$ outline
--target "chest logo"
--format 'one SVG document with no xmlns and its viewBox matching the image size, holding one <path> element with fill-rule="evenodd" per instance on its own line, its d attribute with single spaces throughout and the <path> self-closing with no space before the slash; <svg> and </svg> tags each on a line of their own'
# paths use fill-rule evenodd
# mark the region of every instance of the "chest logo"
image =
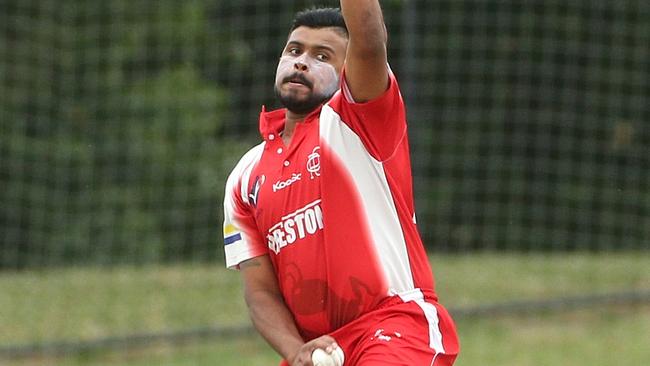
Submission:
<svg viewBox="0 0 650 366">
<path fill-rule="evenodd" d="M 306 166 L 308 171 L 310 174 L 310 180 L 320 176 L 320 155 L 319 153 L 320 147 L 316 146 L 313 150 L 311 154 L 309 154 Z"/>
<path fill-rule="evenodd" d="M 283 181 L 279 181 L 273 184 L 273 192 L 276 192 L 285 188 L 291 185 L 296 182 L 301 180 L 301 173 L 293 173 L 291 177 L 288 179 Z"/>
<path fill-rule="evenodd" d="M 321 200 L 319 199 L 293 212 L 282 217 L 281 221 L 270 228 L 267 235 L 267 243 L 270 250 L 277 254 L 286 246 L 316 234 L 324 228 L 323 219 L 323 213 L 320 206 Z"/>
</svg>

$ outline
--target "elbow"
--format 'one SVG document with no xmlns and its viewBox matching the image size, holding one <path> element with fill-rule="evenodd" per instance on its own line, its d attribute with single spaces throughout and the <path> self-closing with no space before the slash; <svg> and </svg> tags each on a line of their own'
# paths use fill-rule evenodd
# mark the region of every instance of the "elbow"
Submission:
<svg viewBox="0 0 650 366">
<path fill-rule="evenodd" d="M 246 304 L 248 308 L 252 310 L 253 309 L 264 299 L 269 297 L 268 292 L 263 290 L 248 290 L 244 292 L 244 299 Z"/>
<path fill-rule="evenodd" d="M 255 293 L 245 292 L 244 297 L 245 303 L 247 307 L 249 317 L 254 321 L 255 321 L 260 313 L 260 309 L 263 305 L 261 304 L 260 293 Z"/>
<path fill-rule="evenodd" d="M 262 307 L 274 302 L 281 301 L 282 296 L 279 292 L 267 289 L 256 289 L 254 290 L 248 290 L 244 291 L 244 299 L 247 306 L 250 310 L 254 310 L 257 306 L 262 306 Z"/>
</svg>

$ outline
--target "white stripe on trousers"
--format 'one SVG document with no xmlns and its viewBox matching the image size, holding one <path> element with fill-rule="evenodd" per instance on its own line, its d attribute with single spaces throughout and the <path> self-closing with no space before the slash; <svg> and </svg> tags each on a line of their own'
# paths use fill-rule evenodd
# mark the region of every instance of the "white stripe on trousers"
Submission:
<svg viewBox="0 0 650 366">
<path fill-rule="evenodd" d="M 413 301 L 422 309 L 428 323 L 429 331 L 429 346 L 436 351 L 436 354 L 441 353 L 445 353 L 442 338 L 442 334 L 439 327 L 439 320 L 437 310 L 435 306 L 425 301 L 422 293 L 418 288 L 399 295 L 404 302 Z"/>
</svg>

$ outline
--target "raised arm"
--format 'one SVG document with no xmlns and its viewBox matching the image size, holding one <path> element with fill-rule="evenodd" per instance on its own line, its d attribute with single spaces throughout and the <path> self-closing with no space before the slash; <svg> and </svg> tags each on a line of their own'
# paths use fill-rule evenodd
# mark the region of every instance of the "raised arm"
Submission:
<svg viewBox="0 0 650 366">
<path fill-rule="evenodd" d="M 353 98 L 357 102 L 363 102 L 371 100 L 379 96 L 387 89 L 389 80 L 387 62 L 387 34 L 381 9 L 378 0 L 341 0 L 341 9 L 349 34 L 349 40 L 345 64 L 346 80 Z"/>
</svg>

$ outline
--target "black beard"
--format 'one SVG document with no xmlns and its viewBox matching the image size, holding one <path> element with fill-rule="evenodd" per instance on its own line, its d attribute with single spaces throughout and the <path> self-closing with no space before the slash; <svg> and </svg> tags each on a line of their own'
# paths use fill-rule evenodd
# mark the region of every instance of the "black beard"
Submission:
<svg viewBox="0 0 650 366">
<path fill-rule="evenodd" d="M 314 110 L 322 104 L 331 98 L 331 96 L 325 96 L 320 94 L 312 93 L 310 95 L 307 99 L 298 99 L 293 96 L 289 95 L 282 95 L 277 87 L 275 89 L 275 93 L 279 100 L 282 105 L 290 111 L 299 114 L 306 114 Z"/>
</svg>

